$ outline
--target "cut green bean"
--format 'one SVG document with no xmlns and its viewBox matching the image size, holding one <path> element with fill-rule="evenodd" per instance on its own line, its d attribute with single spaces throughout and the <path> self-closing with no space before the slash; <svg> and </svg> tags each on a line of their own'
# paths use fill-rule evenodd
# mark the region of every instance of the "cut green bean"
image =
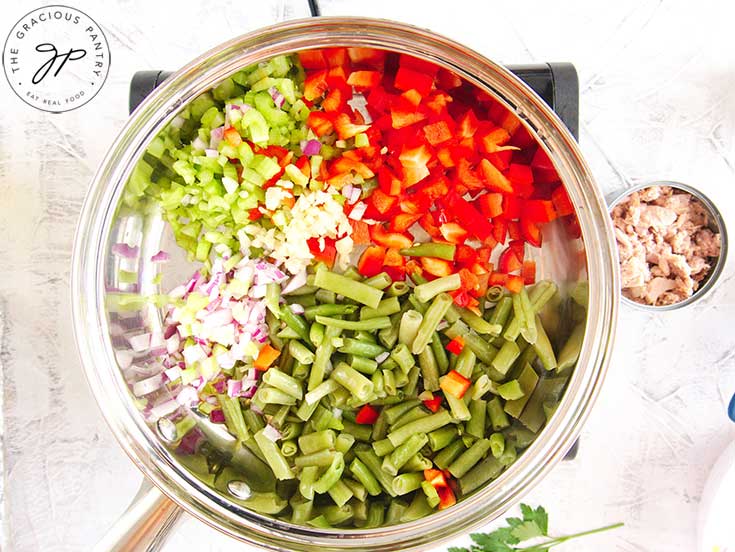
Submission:
<svg viewBox="0 0 735 552">
<path fill-rule="evenodd" d="M 313 516 L 313 500 L 295 500 L 299 497 L 295 494 L 290 501 L 291 508 L 292 512 L 291 517 L 291 522 L 297 524 L 306 524 Z"/>
<path fill-rule="evenodd" d="M 465 342 L 465 345 L 471 349 L 482 363 L 486 364 L 490 364 L 497 353 L 497 349 L 473 331 L 470 331 L 469 327 L 460 320 L 459 320 L 443 331 L 450 338 L 461 336 Z"/>
<path fill-rule="evenodd" d="M 255 433 L 254 438 L 260 450 L 264 456 L 266 461 L 278 480 L 282 480 L 293 479 L 295 476 L 287 461 L 274 441 L 264 434 L 265 428 Z"/>
<path fill-rule="evenodd" d="M 468 326 L 470 328 L 479 334 L 484 335 L 498 336 L 502 331 L 502 326 L 498 324 L 492 324 L 468 309 L 462 308 L 458 309 L 460 317 Z"/>
<path fill-rule="evenodd" d="M 323 398 L 337 390 L 340 386 L 336 380 L 330 378 L 324 381 L 313 390 L 308 392 L 304 397 L 305 402 L 309 404 L 317 403 Z"/>
<path fill-rule="evenodd" d="M 221 406 L 225 419 L 225 424 L 229 431 L 241 441 L 247 440 L 250 435 L 247 425 L 245 421 L 240 403 L 238 398 L 230 397 L 225 394 L 219 394 L 217 398 Z"/>
<path fill-rule="evenodd" d="M 382 457 L 386 456 L 392 452 L 395 448 L 389 440 L 386 438 L 378 441 L 374 441 L 372 444 L 373 449 L 377 456 Z"/>
<path fill-rule="evenodd" d="M 365 528 L 376 528 L 384 526 L 384 518 L 385 510 L 383 505 L 377 502 L 371 502 L 368 508 L 368 514 L 367 519 L 365 524 Z"/>
<path fill-rule="evenodd" d="M 506 341 L 498 351 L 490 364 L 495 370 L 504 375 L 508 373 L 514 362 L 520 354 L 520 350 L 517 344 L 513 341 Z"/>
<path fill-rule="evenodd" d="M 370 425 L 365 425 L 357 424 L 345 419 L 343 422 L 345 432 L 349 433 L 354 436 L 356 440 L 366 442 L 370 442 L 372 434 L 372 429 Z"/>
<path fill-rule="evenodd" d="M 368 286 L 373 287 L 380 290 L 384 290 L 386 288 L 391 285 L 392 281 L 391 277 L 386 272 L 382 272 L 374 276 L 366 279 L 363 283 Z"/>
<path fill-rule="evenodd" d="M 477 357 L 470 347 L 463 347 L 456 360 L 454 370 L 466 378 L 470 378 L 474 369 Z"/>
<path fill-rule="evenodd" d="M 485 435 L 485 426 L 487 402 L 481 399 L 474 399 L 469 403 L 470 419 L 466 424 L 465 431 L 470 435 L 479 439 L 483 438 Z"/>
<path fill-rule="evenodd" d="M 440 503 L 440 498 L 436 489 L 429 481 L 423 481 L 421 484 L 422 491 L 423 491 L 426 497 L 427 503 L 432 508 L 436 507 Z"/>
<path fill-rule="evenodd" d="M 297 456 L 294 460 L 294 464 L 298 467 L 316 466 L 323 467 L 331 465 L 335 452 L 328 449 L 323 449 L 323 450 L 306 455 Z"/>
<path fill-rule="evenodd" d="M 510 425 L 508 418 L 498 397 L 493 397 L 487 404 L 487 412 L 493 431 L 499 431 L 507 427 Z"/>
<path fill-rule="evenodd" d="M 281 292 L 281 286 L 277 283 L 274 282 L 266 284 L 266 288 L 264 302 L 267 309 L 278 319 L 280 318 L 280 312 L 279 303 Z"/>
<path fill-rule="evenodd" d="M 392 477 L 387 473 L 382 470 L 382 459 L 375 454 L 370 447 L 367 446 L 355 447 L 355 454 L 367 468 L 383 489 L 388 494 L 392 497 L 396 496 L 392 486 Z"/>
<path fill-rule="evenodd" d="M 407 374 L 415 364 L 415 359 L 409 350 L 408 346 L 403 343 L 400 343 L 391 351 L 390 355 L 404 374 Z"/>
<path fill-rule="evenodd" d="M 407 424 L 414 421 L 425 417 L 430 414 L 421 406 L 416 406 L 402 415 L 401 417 L 397 419 L 395 423 L 391 425 L 391 430 L 394 431 Z"/>
<path fill-rule="evenodd" d="M 506 413 L 515 418 L 519 418 L 532 394 L 537 384 L 539 378 L 535 371 L 530 364 L 526 363 L 518 377 L 517 381 L 521 389 L 522 396 L 516 399 L 506 400 L 504 407 Z M 498 392 L 502 397 L 501 389 L 502 385 L 498 387 Z"/>
<path fill-rule="evenodd" d="M 360 282 L 353 281 L 346 277 L 329 271 L 324 269 L 321 269 L 316 272 L 314 284 L 320 288 L 329 290 L 349 298 L 360 303 L 373 308 L 377 308 L 383 295 L 382 291 Z"/>
<path fill-rule="evenodd" d="M 346 320 L 318 315 L 315 317 L 317 322 L 326 326 L 340 328 L 344 330 L 376 330 L 391 327 L 391 322 L 389 317 L 383 316 L 357 321 Z"/>
<path fill-rule="evenodd" d="M 449 364 L 449 360 L 445 349 L 441 342 L 441 338 L 437 332 L 433 332 L 432 339 L 430 344 L 439 372 L 442 375 L 448 371 Z"/>
<path fill-rule="evenodd" d="M 470 448 L 465 451 L 455 460 L 451 463 L 448 469 L 451 474 L 457 478 L 461 477 L 465 474 L 480 461 L 490 448 L 490 441 L 487 439 L 478 439 Z"/>
<path fill-rule="evenodd" d="M 549 339 L 542 324 L 539 316 L 535 314 L 535 324 L 537 332 L 537 338 L 533 346 L 536 353 L 543 366 L 547 370 L 552 370 L 557 368 L 557 361 Z"/>
<path fill-rule="evenodd" d="M 428 242 L 415 245 L 409 248 L 400 249 L 399 253 L 404 256 L 421 257 L 432 257 L 453 261 L 456 249 L 455 244 L 446 243 Z"/>
<path fill-rule="evenodd" d="M 458 437 L 456 426 L 452 425 L 449 425 L 431 432 L 427 435 L 429 447 L 430 447 L 432 451 L 436 452 L 444 448 L 453 442 Z"/>
<path fill-rule="evenodd" d="M 382 465 L 383 470 L 395 476 L 398 472 L 409 459 L 423 448 L 427 444 L 428 439 L 425 433 L 417 433 L 412 436 L 384 458 Z"/>
<path fill-rule="evenodd" d="M 497 389 L 500 396 L 507 401 L 510 400 L 516 400 L 521 398 L 524 396 L 522 387 L 518 381 L 514 379 L 499 385 Z"/>
<path fill-rule="evenodd" d="M 317 315 L 333 317 L 336 316 L 349 315 L 358 311 L 359 307 L 355 305 L 329 304 L 322 304 L 314 306 L 308 307 L 305 309 L 304 316 L 307 320 L 314 320 Z"/>
<path fill-rule="evenodd" d="M 410 458 L 403 467 L 402 471 L 407 472 L 422 472 L 433 467 L 433 463 L 431 459 L 424 457 L 421 453 L 417 453 Z"/>
<path fill-rule="evenodd" d="M 439 293 L 434 299 L 424 315 L 411 348 L 412 354 L 418 354 L 427 346 L 445 313 L 453 301 L 451 296 L 445 293 Z"/>
<path fill-rule="evenodd" d="M 337 480 L 328 490 L 327 492 L 337 506 L 344 506 L 354 495 L 351 489 L 341 480 Z"/>
<path fill-rule="evenodd" d="M 399 281 L 392 283 L 388 288 L 386 292 L 387 295 L 392 296 L 399 297 L 409 292 L 410 290 L 409 286 L 405 282 Z"/>
<path fill-rule="evenodd" d="M 314 491 L 313 486 L 317 478 L 319 470 L 319 466 L 306 466 L 301 470 L 299 480 L 299 491 L 302 496 L 308 500 L 313 500 L 314 496 Z"/>
<path fill-rule="evenodd" d="M 558 288 L 553 282 L 547 281 L 541 281 L 536 284 L 528 295 L 532 308 L 534 314 L 539 313 L 546 304 L 556 293 Z M 521 333 L 521 320 L 514 314 L 504 330 L 503 334 L 503 338 L 508 341 L 515 341 Z"/>
<path fill-rule="evenodd" d="M 459 487 L 462 495 L 466 495 L 484 484 L 500 475 L 503 469 L 503 465 L 496 459 L 492 456 L 487 457 L 459 479 Z"/>
<path fill-rule="evenodd" d="M 416 492 L 412 501 L 403 513 L 401 517 L 401 522 L 406 523 L 420 519 L 432 513 L 433 513 L 433 508 L 429 505 L 425 495 L 420 492 Z"/>
<path fill-rule="evenodd" d="M 294 313 L 288 305 L 282 305 L 280 311 L 280 319 L 290 328 L 305 342 L 310 343 L 309 338 L 309 326 L 303 317 Z"/>
<path fill-rule="evenodd" d="M 286 374 L 275 368 L 271 368 L 263 373 L 263 381 L 267 384 L 299 400 L 303 397 L 303 391 L 300 382 L 291 376 Z"/>
<path fill-rule="evenodd" d="M 347 486 L 353 494 L 354 498 L 363 503 L 366 499 L 368 494 L 366 488 L 359 482 L 353 479 L 347 478 L 342 480 Z M 367 515 L 367 509 L 359 513 L 355 512 L 355 517 L 365 519 Z M 352 506 L 357 508 L 357 503 Z"/>
<path fill-rule="evenodd" d="M 373 474 L 363 462 L 358 458 L 354 458 L 349 467 L 351 473 L 364 487 L 369 495 L 376 496 L 381 493 L 380 484 Z"/>
<path fill-rule="evenodd" d="M 384 411 L 387 423 L 391 425 L 395 424 L 397 420 L 407 412 L 416 407 L 421 405 L 421 401 L 416 399 L 410 399 L 385 409 Z"/>
<path fill-rule="evenodd" d="M 403 515 L 408 506 L 405 502 L 397 500 L 392 500 L 389 504 L 385 518 L 385 525 L 392 525 L 396 524 L 400 522 Z"/>
<path fill-rule="evenodd" d="M 470 419 L 471 415 L 466 403 L 463 399 L 457 398 L 452 395 L 447 393 L 445 397 L 449 406 L 452 418 L 456 421 L 465 421 Z"/>
<path fill-rule="evenodd" d="M 284 457 L 288 458 L 296 455 L 298 451 L 298 447 L 295 440 L 284 440 L 281 445 L 280 450 Z"/>
<path fill-rule="evenodd" d="M 373 385 L 371 381 L 363 375 L 345 363 L 340 361 L 334 369 L 330 377 L 347 389 L 359 400 L 367 400 L 373 392 Z"/>
<path fill-rule="evenodd" d="M 318 494 L 323 494 L 330 490 L 340 479 L 344 470 L 344 456 L 340 452 L 335 452 L 331 463 L 325 472 L 318 478 L 314 484 L 314 491 Z"/>
<path fill-rule="evenodd" d="M 411 346 L 415 338 L 419 328 L 423 320 L 422 314 L 415 310 L 411 309 L 403 313 L 400 320 L 398 335 L 398 342 L 407 346 Z"/>
<path fill-rule="evenodd" d="M 421 487 L 421 483 L 424 481 L 424 477 L 423 473 L 405 473 L 400 475 L 395 476 L 392 483 L 394 492 L 399 496 L 407 494 Z"/>
<path fill-rule="evenodd" d="M 344 432 L 339 434 L 336 440 L 335 445 L 335 450 L 342 453 L 345 456 L 354 444 L 356 440 L 354 436 L 348 433 Z"/>
<path fill-rule="evenodd" d="M 457 439 L 448 446 L 438 452 L 434 459 L 434 464 L 441 469 L 447 469 L 452 462 L 458 457 L 460 456 L 465 449 L 465 445 L 461 439 Z"/>
<path fill-rule="evenodd" d="M 396 313 L 400 312 L 401 308 L 399 301 L 397 297 L 389 297 L 380 301 L 380 302 L 377 308 L 373 309 L 369 307 L 362 307 L 360 310 L 360 320 L 366 320 L 374 318 L 389 316 Z"/>
<path fill-rule="evenodd" d="M 339 347 L 338 351 L 342 353 L 369 358 L 374 358 L 384 352 L 386 352 L 386 349 L 380 345 L 351 338 L 344 338 L 342 346 Z"/>
<path fill-rule="evenodd" d="M 297 398 L 293 395 L 272 387 L 265 387 L 261 386 L 256 393 L 253 399 L 259 401 L 266 405 L 270 404 L 281 405 L 296 405 Z"/>
<path fill-rule="evenodd" d="M 439 390 L 439 370 L 432 347 L 425 347 L 418 356 L 419 365 L 423 382 L 424 389 L 433 392 Z"/>
<path fill-rule="evenodd" d="M 332 339 L 340 335 L 341 329 L 334 327 L 328 327 L 325 331 L 323 343 L 317 349 L 313 365 L 309 376 L 308 389 L 310 391 L 314 390 L 324 379 L 326 373 L 327 367 L 330 362 L 331 356 L 334 351 L 334 346 Z"/>
<path fill-rule="evenodd" d="M 390 396 L 397 394 L 397 388 L 394 374 L 391 370 L 387 370 L 383 369 L 382 372 L 383 378 L 383 382 L 386 393 Z"/>
<path fill-rule="evenodd" d="M 491 451 L 493 456 L 497 459 L 503 454 L 505 446 L 505 436 L 501 433 L 492 433 L 489 438 Z"/>
<path fill-rule="evenodd" d="M 453 291 L 459 289 L 461 286 L 461 279 L 459 274 L 456 273 L 451 275 L 439 278 L 417 286 L 414 290 L 414 294 L 419 301 L 423 303 L 427 303 L 437 295 L 443 292 Z"/>
<path fill-rule="evenodd" d="M 389 432 L 388 437 L 393 445 L 397 447 L 406 441 L 413 435 L 419 433 L 428 433 L 444 426 L 452 422 L 452 416 L 447 410 L 441 410 L 428 416 L 417 419 L 405 425 L 394 431 Z"/>
<path fill-rule="evenodd" d="M 306 455 L 325 449 L 330 449 L 335 446 L 336 438 L 336 433 L 330 429 L 319 431 L 298 437 L 298 443 L 302 453 Z"/>
<path fill-rule="evenodd" d="M 570 336 L 560 351 L 558 359 L 557 371 L 562 372 L 574 366 L 579 358 L 580 353 L 585 331 L 586 323 L 583 321 L 575 326 Z"/>
<path fill-rule="evenodd" d="M 350 355 L 347 360 L 348 364 L 353 368 L 358 371 L 362 373 L 370 375 L 374 373 L 377 369 L 378 363 L 374 359 L 352 355 Z"/>
<path fill-rule="evenodd" d="M 485 296 L 488 301 L 493 302 L 497 302 L 501 301 L 504 297 L 505 291 L 502 286 L 496 285 L 489 287 L 487 291 Z"/>
</svg>

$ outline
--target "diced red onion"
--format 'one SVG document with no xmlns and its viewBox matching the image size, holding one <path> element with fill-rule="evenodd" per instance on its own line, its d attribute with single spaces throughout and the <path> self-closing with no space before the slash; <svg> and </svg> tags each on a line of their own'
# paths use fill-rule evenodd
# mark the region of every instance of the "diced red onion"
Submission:
<svg viewBox="0 0 735 552">
<path fill-rule="evenodd" d="M 234 367 L 236 361 L 232 354 L 228 351 L 229 352 L 222 353 L 217 356 L 217 362 L 221 369 L 230 369 Z"/>
<path fill-rule="evenodd" d="M 173 299 L 180 298 L 181 298 L 187 293 L 187 289 L 185 285 L 179 285 L 169 291 L 168 296 Z"/>
<path fill-rule="evenodd" d="M 293 276 L 289 281 L 282 289 L 282 294 L 287 294 L 292 292 L 302 287 L 306 284 L 307 278 L 306 271 L 302 271 Z"/>
<path fill-rule="evenodd" d="M 166 339 L 166 348 L 169 354 L 173 354 L 174 352 L 178 351 L 180 346 L 181 342 L 179 335 L 175 331 L 175 327 L 171 326 L 170 328 L 173 328 L 174 332 Z"/>
<path fill-rule="evenodd" d="M 199 271 L 196 271 L 185 287 L 185 295 L 191 292 L 200 284 L 201 275 Z"/>
<path fill-rule="evenodd" d="M 212 423 L 225 423 L 225 419 L 224 412 L 220 409 L 215 409 L 210 412 L 209 418 Z"/>
<path fill-rule="evenodd" d="M 245 391 L 243 391 L 241 395 L 242 397 L 247 399 L 252 398 L 255 394 L 257 390 L 257 385 L 252 385 L 250 388 Z M 252 404 L 251 405 L 251 409 L 257 413 L 262 414 L 260 415 L 264 414 Z"/>
<path fill-rule="evenodd" d="M 246 380 L 255 381 L 257 380 L 258 376 L 258 371 L 254 368 L 249 368 L 247 373 L 245 377 Z"/>
<path fill-rule="evenodd" d="M 156 420 L 173 412 L 179 408 L 179 403 L 175 400 L 171 399 L 158 404 L 151 409 L 151 413 L 155 418 Z"/>
<path fill-rule="evenodd" d="M 266 289 L 266 284 L 260 284 L 258 285 L 254 285 L 250 290 L 248 294 L 251 298 L 258 299 L 265 297 Z"/>
<path fill-rule="evenodd" d="M 224 134 L 224 126 L 222 126 L 211 130 L 210 135 L 210 142 L 209 147 L 212 149 L 216 149 L 223 138 Z M 206 144 L 204 148 L 201 149 L 206 149 Z"/>
<path fill-rule="evenodd" d="M 227 392 L 228 396 L 233 397 L 238 397 L 242 390 L 242 380 L 237 380 L 231 379 L 227 381 Z"/>
<path fill-rule="evenodd" d="M 224 393 L 227 387 L 227 382 L 223 379 L 213 382 L 213 386 L 216 391 L 220 394 Z"/>
<path fill-rule="evenodd" d="M 189 407 L 196 406 L 199 402 L 199 398 L 198 393 L 196 388 L 191 386 L 184 386 L 178 394 L 176 399 L 178 403 L 182 406 Z"/>
<path fill-rule="evenodd" d="M 183 349 L 183 354 L 187 365 L 190 366 L 201 360 L 205 359 L 207 355 L 204 350 L 199 344 L 194 344 L 196 345 L 191 345 Z"/>
<path fill-rule="evenodd" d="M 278 108 L 282 107 L 285 101 L 285 97 L 274 87 L 269 88 L 269 92 L 275 104 Z"/>
<path fill-rule="evenodd" d="M 376 356 L 375 359 L 378 364 L 379 364 L 383 363 L 389 356 L 389 352 L 385 351 Z"/>
<path fill-rule="evenodd" d="M 219 152 L 215 149 L 207 148 L 206 147 L 205 152 L 206 157 L 211 158 L 216 158 L 219 156 Z"/>
<path fill-rule="evenodd" d="M 441 331 L 448 327 L 449 325 L 447 321 L 443 319 L 439 322 L 439 323 L 437 327 L 437 331 Z"/>
<path fill-rule="evenodd" d="M 150 346 L 151 340 L 151 333 L 144 333 L 133 336 L 128 337 L 128 341 L 133 351 L 138 352 L 142 352 L 148 350 Z"/>
<path fill-rule="evenodd" d="M 252 403 L 251 402 L 250 409 L 257 414 L 262 415 L 263 415 L 263 412 L 256 404 Z M 244 397 L 247 398 L 252 398 L 250 397 Z M 254 396 L 254 391 L 253 394 Z"/>
<path fill-rule="evenodd" d="M 203 435 L 199 429 L 195 427 L 186 434 L 181 440 L 176 450 L 177 454 L 188 455 L 192 455 L 196 453 L 200 444 L 204 441 Z"/>
<path fill-rule="evenodd" d="M 156 375 L 151 377 L 134 383 L 133 388 L 133 394 L 137 397 L 141 397 L 159 389 L 164 383 L 161 373 Z"/>
<path fill-rule="evenodd" d="M 178 366 L 174 366 L 169 368 L 164 372 L 169 381 L 175 381 L 181 378 L 182 370 Z"/>
<path fill-rule="evenodd" d="M 271 283 L 275 282 L 280 283 L 286 280 L 287 276 L 282 271 L 271 264 L 260 260 L 255 266 L 254 280 L 256 285 Z"/>
<path fill-rule="evenodd" d="M 162 262 L 166 262 L 170 260 L 170 255 L 166 252 L 162 250 L 159 250 L 156 254 L 151 257 L 151 261 L 155 263 L 157 262 L 161 263 Z"/>
<path fill-rule="evenodd" d="M 281 433 L 276 428 L 269 424 L 263 429 L 263 435 L 273 442 L 275 442 L 282 437 Z"/>
<path fill-rule="evenodd" d="M 367 208 L 367 204 L 363 202 L 356 202 L 348 217 L 354 220 L 362 220 Z"/>
<path fill-rule="evenodd" d="M 213 328 L 223 326 L 232 323 L 233 319 L 231 309 L 220 309 L 213 312 L 204 317 L 202 321 L 203 327 L 208 328 Z"/>
<path fill-rule="evenodd" d="M 134 354 L 127 350 L 116 350 L 115 353 L 116 360 L 119 366 L 123 370 L 128 368 L 132 365 Z"/>
<path fill-rule="evenodd" d="M 124 258 L 130 259 L 134 259 L 138 257 L 139 253 L 139 246 L 131 246 L 125 243 L 117 243 L 112 245 L 111 250 L 114 255 Z"/>
<path fill-rule="evenodd" d="M 206 397 L 204 402 L 205 402 L 211 405 L 216 406 L 220 403 L 217 397 L 213 395 L 211 395 Z"/>
<path fill-rule="evenodd" d="M 341 189 L 341 193 L 345 198 L 349 199 L 351 196 L 354 186 L 351 184 L 347 184 Z"/>
<path fill-rule="evenodd" d="M 150 357 L 159 357 L 168 354 L 167 348 L 164 346 L 158 346 L 160 347 L 151 348 L 147 356 Z"/>
<path fill-rule="evenodd" d="M 304 307 L 299 304 L 295 303 L 290 305 L 290 308 L 293 313 L 298 314 L 303 314 L 305 311 Z"/>
<path fill-rule="evenodd" d="M 178 115 L 171 121 L 170 125 L 174 128 L 182 128 L 186 121 L 186 119 L 179 115 Z"/>
<path fill-rule="evenodd" d="M 354 186 L 352 190 L 348 200 L 349 205 L 350 204 L 355 204 L 360 198 L 362 193 L 362 189 L 359 187 Z"/>
<path fill-rule="evenodd" d="M 320 141 L 315 139 L 311 139 L 307 141 L 302 141 L 300 144 L 303 154 L 308 156 L 319 155 L 322 145 Z"/>
</svg>

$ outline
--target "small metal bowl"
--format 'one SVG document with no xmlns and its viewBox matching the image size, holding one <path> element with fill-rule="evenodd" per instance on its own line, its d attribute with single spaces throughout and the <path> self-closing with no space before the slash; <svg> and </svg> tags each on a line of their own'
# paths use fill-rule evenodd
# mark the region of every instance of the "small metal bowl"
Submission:
<svg viewBox="0 0 735 552">
<path fill-rule="evenodd" d="M 698 289 L 688 298 L 670 305 L 657 306 L 643 304 L 629 299 L 620 291 L 622 303 L 644 310 L 657 312 L 675 310 L 691 304 L 702 298 L 714 287 L 722 272 L 726 262 L 728 247 L 727 233 L 723 217 L 713 202 L 699 190 L 686 184 L 670 181 L 655 181 L 638 184 L 623 190 L 619 193 L 607 198 L 610 213 L 619 204 L 634 192 L 655 186 L 668 186 L 689 193 L 700 201 L 704 206 L 709 216 L 709 228 L 715 233 L 719 233 L 721 245 L 720 254 L 716 261 L 705 278 L 700 284 Z"/>
</svg>

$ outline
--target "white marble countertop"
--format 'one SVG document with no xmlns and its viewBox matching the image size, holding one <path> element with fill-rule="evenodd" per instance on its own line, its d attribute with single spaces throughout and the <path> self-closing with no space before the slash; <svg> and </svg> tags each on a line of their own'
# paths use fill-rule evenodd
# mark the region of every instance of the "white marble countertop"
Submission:
<svg viewBox="0 0 735 552">
<path fill-rule="evenodd" d="M 90 105 L 62 115 L 49 115 L 26 106 L 0 80 L 0 258 L 4 259 L 0 287 L 0 333 L 2 377 L 2 550 L 60 552 L 89 550 L 133 496 L 141 477 L 110 436 L 84 381 L 71 334 L 68 287 L 71 246 L 76 219 L 92 172 L 127 116 L 127 84 L 134 71 L 149 68 L 177 68 L 201 52 L 233 36 L 272 22 L 308 15 L 306 0 L 175 2 L 74 0 L 73 5 L 87 12 L 106 30 L 112 54 L 112 68 L 106 85 Z M 735 221 L 735 51 L 725 38 L 731 36 L 732 9 L 727 2 L 628 0 L 613 3 L 525 1 L 503 3 L 457 0 L 450 2 L 321 0 L 324 15 L 368 15 L 396 19 L 424 26 L 464 42 L 489 57 L 505 62 L 572 61 L 579 71 L 581 84 L 581 147 L 605 193 L 640 180 L 669 178 L 699 186 L 720 206 L 727 221 Z M 622 307 L 616 349 L 604 391 L 584 430 L 578 459 L 560 464 L 525 500 L 548 507 L 552 528 L 560 533 L 624 520 L 625 529 L 591 539 L 576 550 L 665 552 L 694 550 L 698 502 L 707 472 L 717 455 L 735 438 L 735 426 L 726 419 L 725 402 L 735 390 L 735 338 L 730 328 L 735 314 L 733 255 L 717 289 L 698 305 L 670 314 L 652 315 Z M 242 550 L 246 548 L 189 518 L 179 525 L 164 550 Z M 0 35 L 3 39 L 14 22 L 41 3 L 5 2 Z"/>
</svg>

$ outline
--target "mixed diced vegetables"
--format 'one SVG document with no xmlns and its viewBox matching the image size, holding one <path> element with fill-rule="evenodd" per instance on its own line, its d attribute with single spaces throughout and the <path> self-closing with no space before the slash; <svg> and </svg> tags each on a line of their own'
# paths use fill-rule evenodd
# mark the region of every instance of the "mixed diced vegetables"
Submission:
<svg viewBox="0 0 735 552">
<path fill-rule="evenodd" d="M 543 225 L 559 218 L 569 234 L 579 236 L 573 209 L 549 159 L 517 118 L 498 102 L 445 69 L 412 57 L 365 48 L 330 48 L 279 58 L 242 70 L 187 106 L 152 143 L 131 177 L 124 199 L 130 207 L 148 201 L 163 213 L 180 247 L 201 266 L 190 280 L 155 300 L 165 313 L 161 332 L 129 336 L 129 345 L 159 371 L 135 382 L 131 389 L 150 421 L 167 420 L 177 457 L 201 478 L 251 509 L 315 527 L 373 527 L 413 520 L 449 506 L 502 473 L 529 446 L 555 409 L 579 354 L 584 326 L 584 299 L 563 300 L 568 321 L 547 333 L 541 314 L 562 301 L 553 281 L 538 281 L 530 248 L 542 246 Z M 224 428 L 236 444 L 225 453 L 210 442 L 207 423 Z M 141 307 L 133 293 L 110 294 L 117 311 Z M 140 256 L 138 247 L 117 243 L 112 253 L 129 260 Z M 169 255 L 159 251 L 150 262 L 165 263 Z"/>
</svg>

